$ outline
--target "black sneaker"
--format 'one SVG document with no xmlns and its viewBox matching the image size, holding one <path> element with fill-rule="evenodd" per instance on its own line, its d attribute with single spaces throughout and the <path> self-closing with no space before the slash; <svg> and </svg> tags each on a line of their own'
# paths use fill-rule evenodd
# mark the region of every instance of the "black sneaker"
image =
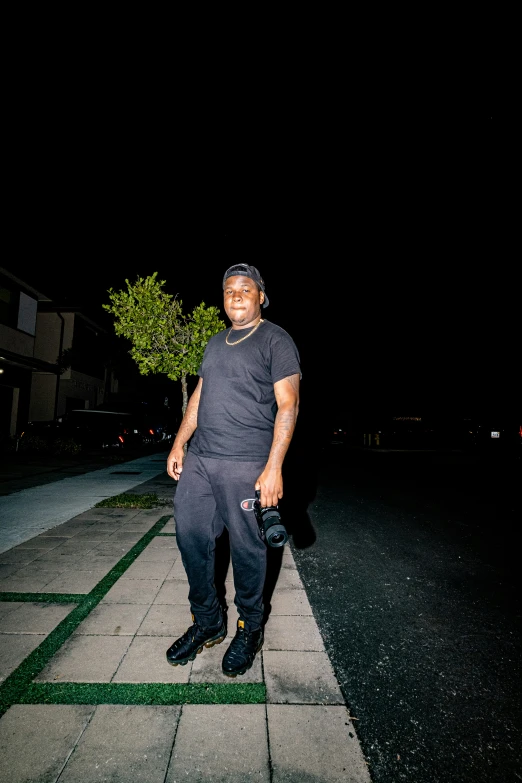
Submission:
<svg viewBox="0 0 522 783">
<path fill-rule="evenodd" d="M 244 674 L 252 665 L 256 655 L 262 648 L 264 637 L 263 629 L 260 628 L 254 631 L 246 631 L 243 619 L 238 621 L 238 625 L 236 633 L 222 661 L 222 670 L 224 674 L 230 677 L 234 677 Z"/>
<path fill-rule="evenodd" d="M 192 615 L 193 625 L 188 628 L 186 632 L 173 643 L 166 653 L 167 661 L 172 665 L 176 666 L 179 664 L 183 665 L 195 659 L 196 655 L 202 652 L 203 647 L 209 648 L 222 642 L 225 638 L 227 633 L 225 624 L 222 620 L 221 624 L 213 629 L 202 629 L 195 620 L 194 615 Z"/>
</svg>

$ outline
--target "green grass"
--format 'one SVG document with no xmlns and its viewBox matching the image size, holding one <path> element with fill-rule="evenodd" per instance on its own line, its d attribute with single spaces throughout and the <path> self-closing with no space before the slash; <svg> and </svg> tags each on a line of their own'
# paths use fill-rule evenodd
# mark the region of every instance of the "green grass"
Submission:
<svg viewBox="0 0 522 783">
<path fill-rule="evenodd" d="M 74 682 L 50 683 L 32 683 L 18 699 L 18 703 L 31 704 L 137 704 L 160 705 L 195 704 L 241 704 L 264 703 L 266 696 L 266 686 L 261 683 L 214 683 L 178 684 L 156 683 L 78 683 Z"/>
<path fill-rule="evenodd" d="M 123 493 L 103 500 L 97 503 L 94 507 L 109 508 L 132 508 L 151 509 L 163 506 L 170 505 L 170 502 L 159 498 L 156 493 L 141 494 Z"/>
</svg>

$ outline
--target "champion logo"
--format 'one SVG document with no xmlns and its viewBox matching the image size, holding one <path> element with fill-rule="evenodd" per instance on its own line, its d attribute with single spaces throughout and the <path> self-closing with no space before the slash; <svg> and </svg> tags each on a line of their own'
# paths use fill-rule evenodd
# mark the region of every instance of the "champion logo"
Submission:
<svg viewBox="0 0 522 783">
<path fill-rule="evenodd" d="M 240 505 L 243 510 L 252 511 L 254 506 L 255 498 L 249 498 L 251 499 L 246 499 L 241 501 Z"/>
</svg>

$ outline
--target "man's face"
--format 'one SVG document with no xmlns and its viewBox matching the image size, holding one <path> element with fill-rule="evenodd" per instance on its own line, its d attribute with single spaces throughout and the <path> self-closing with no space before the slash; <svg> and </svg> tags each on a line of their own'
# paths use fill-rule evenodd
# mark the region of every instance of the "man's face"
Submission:
<svg viewBox="0 0 522 783">
<path fill-rule="evenodd" d="M 261 306 L 264 300 L 264 293 L 258 289 L 257 285 L 251 278 L 238 275 L 227 278 L 224 290 L 224 307 L 228 317 L 234 326 L 241 327 L 245 327 L 259 318 L 261 311 Z"/>
</svg>

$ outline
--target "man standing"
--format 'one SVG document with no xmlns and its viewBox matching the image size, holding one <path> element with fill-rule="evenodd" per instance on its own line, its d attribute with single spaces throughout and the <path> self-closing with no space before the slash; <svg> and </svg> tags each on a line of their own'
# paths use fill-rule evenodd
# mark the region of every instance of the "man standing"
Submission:
<svg viewBox="0 0 522 783">
<path fill-rule="evenodd" d="M 299 408 L 300 358 L 295 342 L 285 330 L 261 317 L 261 309 L 269 305 L 264 282 L 257 268 L 247 264 L 235 264 L 226 271 L 223 279 L 224 307 L 232 326 L 213 336 L 208 342 L 198 371 L 199 381 L 189 400 L 186 412 L 167 460 L 167 473 L 178 482 L 174 499 L 174 511 L 178 544 L 189 583 L 189 595 L 193 624 L 167 651 L 166 658 L 171 665 L 185 664 L 205 647 L 221 643 L 227 635 L 226 619 L 214 584 L 216 540 L 226 528 L 229 536 L 235 591 L 235 602 L 239 616 L 237 631 L 223 659 L 221 670 L 230 677 L 246 673 L 263 644 L 263 593 L 266 571 L 266 545 L 259 530 L 253 509 L 255 490 L 259 490 L 261 507 L 277 506 L 283 495 L 282 466 L 294 432 Z M 191 440 L 185 457 L 183 448 Z"/>
</svg>

